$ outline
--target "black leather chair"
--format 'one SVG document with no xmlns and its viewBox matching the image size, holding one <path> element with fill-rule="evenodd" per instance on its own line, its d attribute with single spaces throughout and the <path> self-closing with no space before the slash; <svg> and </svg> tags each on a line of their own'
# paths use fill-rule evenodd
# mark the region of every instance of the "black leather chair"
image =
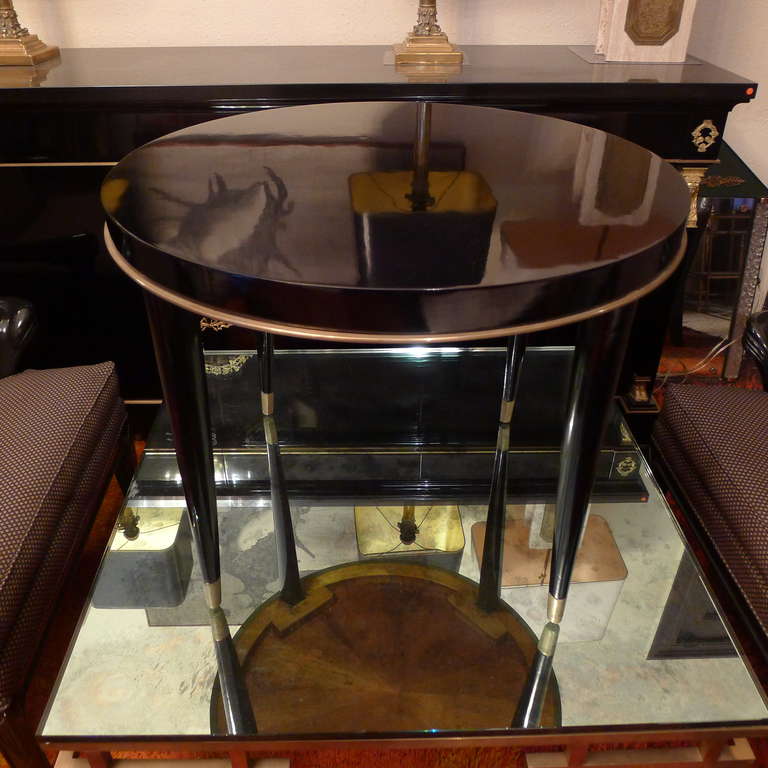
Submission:
<svg viewBox="0 0 768 768">
<path fill-rule="evenodd" d="M 37 319 L 32 305 L 21 299 L 9 297 L 5 298 L 0 297 L 0 379 L 10 375 L 16 370 L 21 355 L 31 340 L 37 328 Z"/>
</svg>

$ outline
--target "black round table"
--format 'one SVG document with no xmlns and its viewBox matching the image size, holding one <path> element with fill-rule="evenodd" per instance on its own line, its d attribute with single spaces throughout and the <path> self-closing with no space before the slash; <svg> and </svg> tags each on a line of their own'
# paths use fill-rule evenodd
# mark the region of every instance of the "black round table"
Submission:
<svg viewBox="0 0 768 768">
<path fill-rule="evenodd" d="M 669 164 L 639 146 L 603 132 L 557 119 L 488 108 L 427 103 L 373 102 L 280 108 L 221 119 L 176 132 L 133 151 L 110 172 L 103 185 L 102 200 L 109 217 L 104 238 L 116 264 L 144 289 L 164 394 L 171 418 L 180 472 L 206 587 L 221 669 L 236 666 L 221 603 L 216 506 L 208 408 L 200 336 L 200 314 L 261 332 L 262 411 L 265 425 L 284 601 L 293 605 L 303 598 L 279 453 L 270 370 L 272 334 L 353 343 L 426 343 L 507 337 L 508 350 L 477 604 L 490 613 L 499 607 L 509 428 L 528 333 L 571 323 L 579 323 L 569 407 L 562 446 L 548 610 L 549 622 L 560 623 L 594 477 L 597 459 L 637 300 L 669 278 L 682 259 L 690 200 L 685 182 Z M 232 730 L 256 724 L 238 722 L 236 684 L 227 718 Z"/>
</svg>

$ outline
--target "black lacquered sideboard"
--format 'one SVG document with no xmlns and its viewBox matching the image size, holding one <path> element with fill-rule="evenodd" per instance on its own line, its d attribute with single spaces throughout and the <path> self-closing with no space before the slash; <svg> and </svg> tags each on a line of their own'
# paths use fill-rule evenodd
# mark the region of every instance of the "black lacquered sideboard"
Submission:
<svg viewBox="0 0 768 768">
<path fill-rule="evenodd" d="M 99 186 L 109 168 L 133 148 L 174 130 L 229 114 L 290 105 L 338 101 L 423 100 L 492 106 L 556 116 L 603 129 L 638 143 L 684 169 L 694 195 L 700 175 L 717 160 L 730 109 L 753 98 L 757 87 L 752 81 L 698 60 L 676 65 L 591 64 L 568 46 L 466 46 L 467 64 L 461 73 L 426 82 L 394 70 L 386 46 L 71 49 L 36 70 L 0 69 L 0 191 L 3 201 L 0 253 L 3 293 L 32 299 L 41 317 L 41 330 L 24 363 L 33 367 L 54 367 L 115 359 L 128 403 L 157 402 L 161 396 L 139 290 L 118 274 L 107 258 L 101 240 L 103 218 L 98 198 Z M 629 412 L 653 413 L 651 392 L 676 283 L 672 281 L 641 302 L 620 387 Z M 242 348 L 249 343 L 242 331 L 209 332 L 211 348 Z M 568 337 L 542 335 L 540 343 L 569 343 Z"/>
</svg>

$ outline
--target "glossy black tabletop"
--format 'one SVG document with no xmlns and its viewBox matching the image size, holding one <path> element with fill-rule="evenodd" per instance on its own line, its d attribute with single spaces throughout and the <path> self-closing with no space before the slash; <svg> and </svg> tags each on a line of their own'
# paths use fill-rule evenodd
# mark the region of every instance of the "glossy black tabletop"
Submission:
<svg viewBox="0 0 768 768">
<path fill-rule="evenodd" d="M 689 205 L 688 188 L 674 168 L 646 150 L 604 132 L 551 118 L 488 108 L 432 104 L 428 152 L 419 166 L 414 155 L 418 105 L 411 102 L 371 102 L 284 108 L 226 118 L 170 134 L 131 153 L 108 175 L 101 194 L 117 244 L 132 268 L 127 271 L 158 293 L 167 291 L 208 308 L 270 323 L 328 338 L 335 333 L 438 336 L 484 335 L 521 326 L 569 322 L 577 315 L 629 300 L 665 277 L 679 256 Z"/>
</svg>

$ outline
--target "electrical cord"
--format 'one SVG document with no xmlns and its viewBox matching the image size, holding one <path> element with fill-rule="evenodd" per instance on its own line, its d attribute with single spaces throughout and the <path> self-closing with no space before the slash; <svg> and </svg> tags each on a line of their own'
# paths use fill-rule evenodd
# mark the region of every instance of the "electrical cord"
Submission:
<svg viewBox="0 0 768 768">
<path fill-rule="evenodd" d="M 727 337 L 721 338 L 701 360 L 689 370 L 678 373 L 669 372 L 665 374 L 661 383 L 656 386 L 653 393 L 655 394 L 665 387 L 669 379 L 673 377 L 683 376 L 681 383 L 686 383 L 690 376 L 703 368 L 717 356 L 739 341 L 739 338 L 729 341 Z"/>
</svg>

